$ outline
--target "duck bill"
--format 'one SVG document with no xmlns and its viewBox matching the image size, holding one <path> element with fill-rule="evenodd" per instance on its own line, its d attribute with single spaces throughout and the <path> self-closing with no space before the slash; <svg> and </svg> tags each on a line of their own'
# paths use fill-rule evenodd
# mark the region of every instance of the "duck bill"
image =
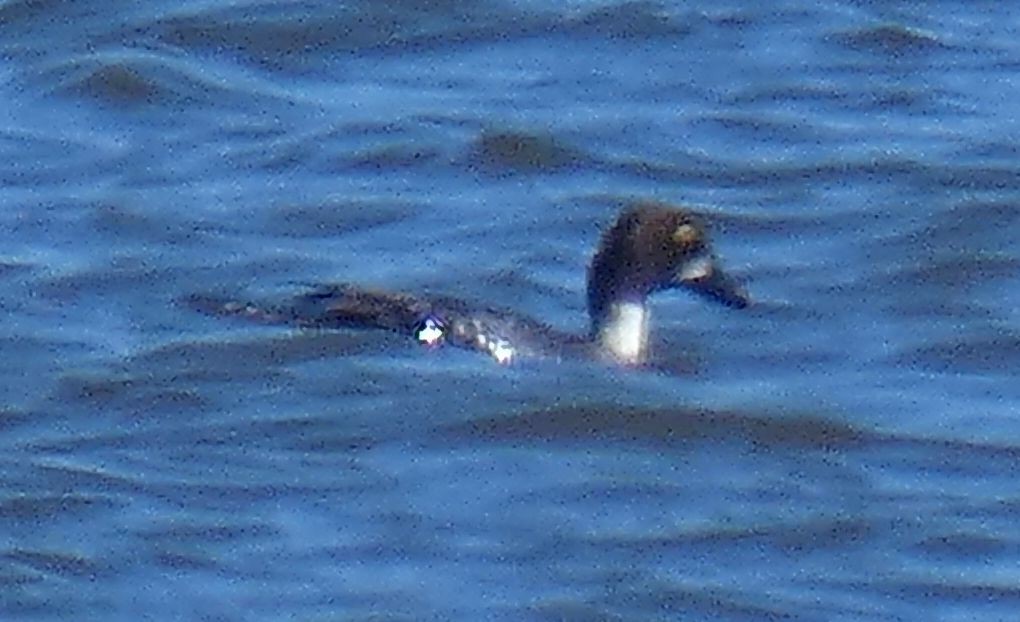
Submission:
<svg viewBox="0 0 1020 622">
<path fill-rule="evenodd" d="M 750 299 L 745 289 L 734 279 L 723 271 L 712 256 L 697 259 L 684 268 L 678 276 L 679 284 L 705 298 L 732 308 L 744 308 L 750 305 Z"/>
</svg>

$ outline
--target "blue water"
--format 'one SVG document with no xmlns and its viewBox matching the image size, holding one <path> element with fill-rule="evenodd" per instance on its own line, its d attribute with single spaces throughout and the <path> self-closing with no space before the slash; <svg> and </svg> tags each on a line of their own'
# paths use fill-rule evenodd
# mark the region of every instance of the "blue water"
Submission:
<svg viewBox="0 0 1020 622">
<path fill-rule="evenodd" d="M 1020 82 L 1020 28 L 1009 3 L 743 2 L 593 2 L 109 3 L 0 0 L 0 620 L 1020 620 L 1020 246 Z M 455 349 L 426 350 L 395 334 L 263 326 L 202 315 L 179 302 L 195 293 L 224 292 L 251 300 L 281 300 L 321 283 L 351 281 L 379 288 L 448 294 L 513 309 L 566 331 L 585 332 L 584 271 L 599 233 L 626 203 L 641 198 L 694 206 L 709 216 L 722 261 L 757 301 L 745 312 L 718 308 L 676 292 L 654 299 L 654 367 L 625 371 L 592 362 L 544 362 L 508 367 Z"/>
</svg>

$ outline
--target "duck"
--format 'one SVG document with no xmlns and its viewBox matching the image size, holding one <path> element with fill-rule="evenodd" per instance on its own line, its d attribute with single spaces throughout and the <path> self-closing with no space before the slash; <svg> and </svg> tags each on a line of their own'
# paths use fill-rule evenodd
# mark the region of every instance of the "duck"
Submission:
<svg viewBox="0 0 1020 622">
<path fill-rule="evenodd" d="M 378 290 L 350 283 L 321 286 L 303 294 L 284 305 L 268 306 L 232 301 L 220 302 L 203 296 L 193 300 L 201 309 L 221 315 L 243 316 L 257 321 L 323 329 L 380 329 L 405 334 L 424 346 L 435 348 L 446 345 L 480 352 L 503 365 L 534 358 L 588 357 L 626 366 L 642 366 L 649 360 L 650 298 L 661 292 L 681 288 L 728 308 L 744 309 L 752 303 L 747 291 L 738 281 L 724 271 L 713 250 L 704 218 L 692 209 L 656 202 L 643 201 L 628 205 L 602 233 L 587 271 L 587 309 L 590 323 L 586 334 L 566 333 L 505 308 L 482 306 L 453 297 Z"/>
</svg>

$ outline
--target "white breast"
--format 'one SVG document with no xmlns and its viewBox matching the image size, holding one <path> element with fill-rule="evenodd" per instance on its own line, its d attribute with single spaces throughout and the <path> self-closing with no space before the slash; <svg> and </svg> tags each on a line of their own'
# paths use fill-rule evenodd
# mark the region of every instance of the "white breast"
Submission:
<svg viewBox="0 0 1020 622">
<path fill-rule="evenodd" d="M 621 362 L 635 364 L 643 362 L 647 354 L 648 334 L 648 311 L 643 304 L 631 302 L 611 304 L 607 320 L 599 332 L 599 343 L 608 353 Z"/>
</svg>

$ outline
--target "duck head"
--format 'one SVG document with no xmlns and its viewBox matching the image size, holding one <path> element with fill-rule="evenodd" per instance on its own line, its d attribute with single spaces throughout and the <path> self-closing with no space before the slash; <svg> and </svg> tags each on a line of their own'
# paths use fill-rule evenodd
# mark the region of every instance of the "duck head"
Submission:
<svg viewBox="0 0 1020 622">
<path fill-rule="evenodd" d="M 591 323 L 591 337 L 615 359 L 628 363 L 642 363 L 647 355 L 648 329 L 647 299 L 652 293 L 675 288 L 684 288 L 710 300 L 735 308 L 744 308 L 751 303 L 746 291 L 731 277 L 722 270 L 712 251 L 706 227 L 701 218 L 687 210 L 654 203 L 641 203 L 626 209 L 614 224 L 604 232 L 588 270 L 588 307 Z"/>
</svg>

